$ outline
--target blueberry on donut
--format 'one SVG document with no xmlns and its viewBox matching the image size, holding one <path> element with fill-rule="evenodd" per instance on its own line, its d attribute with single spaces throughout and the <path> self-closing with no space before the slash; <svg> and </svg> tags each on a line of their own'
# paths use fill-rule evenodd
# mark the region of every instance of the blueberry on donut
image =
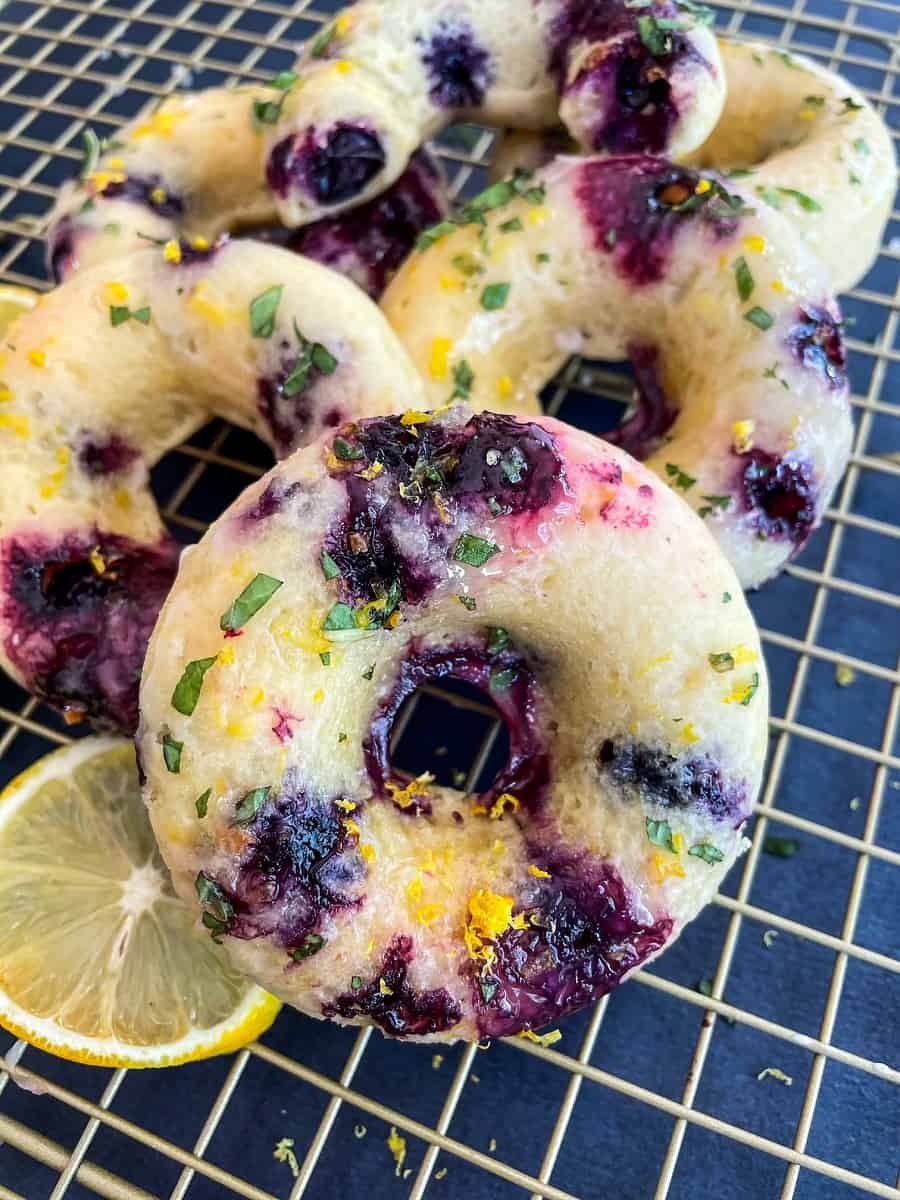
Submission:
<svg viewBox="0 0 900 1200">
<path fill-rule="evenodd" d="M 558 158 L 535 174 L 523 172 L 493 185 L 450 220 L 425 233 L 383 297 L 383 309 L 425 378 L 431 407 L 462 389 L 476 408 L 537 411 L 536 394 L 572 352 L 599 358 L 631 358 L 642 391 L 642 412 L 608 437 L 640 457 L 699 513 L 730 559 L 744 587 L 757 586 L 777 573 L 814 531 L 847 463 L 851 429 L 841 316 L 823 269 L 782 214 L 758 201 L 744 180 L 735 182 L 649 157 Z"/>
<path fill-rule="evenodd" d="M 298 451 L 242 495 L 183 559 L 150 644 L 141 687 L 140 754 L 151 821 L 176 887 L 241 969 L 302 1011 L 414 1039 L 449 1040 L 530 1032 L 590 1003 L 668 945 L 711 896 L 742 846 L 741 829 L 757 794 L 766 742 L 767 686 L 757 634 L 734 574 L 704 525 L 659 479 L 618 449 L 548 418 L 524 419 L 453 406 L 432 416 L 420 410 L 354 421 Z M 390 759 L 390 730 L 404 701 L 422 684 L 447 677 L 470 682 L 492 700 L 509 733 L 509 756 L 490 788 L 476 797 L 435 785 L 430 775 L 398 779 Z"/>
<path fill-rule="evenodd" d="M 176 571 L 179 549 L 166 532 L 148 485 L 148 468 L 216 413 L 258 433 L 279 456 L 358 415 L 393 411 L 421 394 L 421 383 L 398 342 L 372 302 L 343 278 L 282 248 L 233 241 L 202 251 L 180 242 L 177 262 L 154 246 L 78 272 L 19 320 L 6 335 L 0 375 L 0 664 L 31 691 L 76 719 L 88 717 L 98 725 L 133 730 L 137 717 L 137 686 L 149 632 Z M 288 500 L 272 494 L 263 501 L 271 507 Z"/>
</svg>

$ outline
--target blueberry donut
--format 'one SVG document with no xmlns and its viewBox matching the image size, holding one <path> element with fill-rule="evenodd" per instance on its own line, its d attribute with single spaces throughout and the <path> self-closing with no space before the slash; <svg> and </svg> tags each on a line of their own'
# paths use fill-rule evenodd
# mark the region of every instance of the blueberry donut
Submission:
<svg viewBox="0 0 900 1200">
<path fill-rule="evenodd" d="M 792 223 L 796 234 L 825 265 L 834 292 L 847 291 L 859 282 L 876 260 L 896 189 L 896 160 L 890 131 L 864 95 L 848 81 L 805 57 L 760 44 L 723 40 L 719 44 L 726 85 L 726 100 L 717 126 L 702 146 L 683 156 L 685 164 L 715 171 L 744 182 L 757 203 L 776 209 Z M 563 128 L 541 133 L 511 132 L 504 136 L 490 166 L 495 182 L 511 176 L 516 168 L 536 169 L 557 155 L 578 150 Z"/>
<path fill-rule="evenodd" d="M 427 232 L 385 293 L 383 309 L 423 374 L 432 408 L 461 389 L 476 408 L 536 411 L 535 396 L 570 354 L 632 359 L 642 398 L 636 416 L 608 436 L 637 456 L 697 511 L 732 562 L 744 587 L 755 587 L 776 574 L 816 528 L 848 460 L 851 428 L 841 317 L 826 274 L 783 214 L 759 202 L 745 180 L 734 182 L 649 157 L 607 158 L 559 157 L 540 171 L 493 185 L 456 217 Z"/>
<path fill-rule="evenodd" d="M 112 259 L 155 241 L 177 258 L 180 240 L 201 251 L 227 233 L 271 231 L 271 237 L 281 222 L 265 179 L 263 117 L 278 105 L 279 89 L 217 89 L 169 97 L 155 111 L 140 116 L 103 147 L 89 131 L 80 177 L 65 185 L 50 217 L 48 232 L 48 270 L 59 283 L 76 269 Z M 347 275 L 372 296 L 378 296 L 423 229 L 440 220 L 447 210 L 445 182 L 437 162 L 423 149 L 414 154 L 403 173 L 384 193 L 346 213 L 307 225 L 287 240 L 289 247 Z M 296 77 L 290 73 L 275 81 L 285 84 Z"/>
<path fill-rule="evenodd" d="M 429 1040 L 475 1039 L 531 1031 L 589 1004 L 663 950 L 711 897 L 743 844 L 741 830 L 757 793 L 766 745 L 767 683 L 755 627 L 733 571 L 703 524 L 658 478 L 619 449 L 548 418 L 523 419 L 452 406 L 430 416 L 420 410 L 356 421 L 298 451 L 245 492 L 184 557 L 149 646 L 142 684 L 138 745 L 151 821 L 176 887 L 242 970 L 304 1013 L 352 1024 L 374 1024 L 390 1036 Z M 435 784 L 427 772 L 411 781 L 396 778 L 389 757 L 390 730 L 403 702 L 424 682 L 463 679 L 489 695 L 509 731 L 509 758 L 486 793 L 470 796 Z"/>
<path fill-rule="evenodd" d="M 148 485 L 148 468 L 216 413 L 256 432 L 281 456 L 327 429 L 364 414 L 395 411 L 423 392 L 417 374 L 375 305 L 347 280 L 284 249 L 235 241 L 201 251 L 179 242 L 179 262 L 154 247 L 80 271 L 14 324 L 0 349 L 0 665 L 31 692 L 51 702 L 73 720 L 88 717 L 98 725 L 132 731 L 137 718 L 137 684 L 150 631 L 176 572 L 179 548 L 166 532 Z"/>
</svg>

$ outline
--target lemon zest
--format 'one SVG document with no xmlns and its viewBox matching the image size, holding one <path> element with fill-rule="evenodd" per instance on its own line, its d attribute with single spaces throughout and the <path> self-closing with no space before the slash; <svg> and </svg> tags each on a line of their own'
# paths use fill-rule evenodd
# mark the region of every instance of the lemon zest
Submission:
<svg viewBox="0 0 900 1200">
<path fill-rule="evenodd" d="M 464 932 L 464 938 L 468 952 L 473 959 L 491 962 L 494 957 L 493 948 L 484 944 L 489 941 L 494 941 L 512 926 L 513 897 L 500 895 L 487 889 L 479 889 L 470 897 L 468 905 L 468 919 Z"/>
<path fill-rule="evenodd" d="M 399 1179 L 406 1158 L 407 1150 L 407 1146 L 406 1139 L 399 1134 L 396 1128 L 392 1125 L 387 1142 L 388 1147 L 395 1160 L 395 1174 Z M 391 995 L 392 993 L 389 988 L 387 991 L 382 990 L 382 995 Z M 380 990 L 384 982 L 380 981 Z"/>
<path fill-rule="evenodd" d="M 508 806 L 512 812 L 517 812 L 520 806 L 518 798 L 511 794 L 504 792 L 497 799 L 491 808 L 489 815 L 491 820 L 500 819 Z"/>
<path fill-rule="evenodd" d="M 695 194 L 702 195 L 709 191 L 711 187 L 711 182 L 707 179 L 704 178 L 699 180 L 695 188 Z"/>
<path fill-rule="evenodd" d="M 27 357 L 28 362 L 33 366 L 37 368 L 43 368 L 46 364 L 46 353 L 42 350 L 38 349 L 34 349 L 28 352 Z"/>
<path fill-rule="evenodd" d="M 276 1145 L 273 1151 L 273 1156 L 278 1162 L 285 1163 L 289 1168 L 294 1178 L 299 1178 L 300 1169 L 299 1164 L 293 1149 L 294 1144 L 294 1140 L 289 1138 L 282 1138 Z"/>
<path fill-rule="evenodd" d="M 547 1034 L 539 1035 L 532 1030 L 528 1029 L 519 1031 L 517 1036 L 521 1038 L 538 1044 L 546 1048 L 555 1044 L 561 1040 L 563 1034 L 558 1030 L 549 1031 Z"/>
<path fill-rule="evenodd" d="M 361 844 L 359 848 L 361 855 L 365 862 L 370 864 L 375 862 L 377 858 L 377 854 L 373 845 L 369 844 Z"/>
<path fill-rule="evenodd" d="M 446 912 L 446 907 L 438 903 L 431 903 L 421 906 L 415 913 L 415 918 L 417 922 L 427 927 L 434 923 L 436 920 Z"/>
<path fill-rule="evenodd" d="M 407 897 L 412 904 L 417 904 L 422 900 L 423 887 L 421 875 L 417 875 L 407 886 L 406 891 Z"/>
<path fill-rule="evenodd" d="M 151 202 L 157 205 L 162 205 L 168 200 L 168 194 L 165 189 L 160 186 L 157 186 L 152 189 L 150 193 L 150 198 Z"/>
<path fill-rule="evenodd" d="M 386 789 L 390 794 L 393 802 L 403 809 L 411 807 L 417 797 L 426 795 L 430 784 L 434 782 L 434 775 L 426 771 L 415 778 L 404 788 L 389 781 L 385 785 Z"/>
<path fill-rule="evenodd" d="M 355 811 L 358 806 L 356 803 L 345 799 L 339 799 L 334 802 L 337 807 L 348 813 Z"/>
<path fill-rule="evenodd" d="M 163 256 L 165 261 L 176 264 L 180 263 L 182 259 L 182 253 L 179 241 L 175 239 L 171 239 L 164 244 L 163 251 Z"/>
<path fill-rule="evenodd" d="M 110 281 L 105 286 L 104 292 L 107 303 L 111 305 L 124 305 L 127 303 L 129 296 L 128 288 L 122 283 L 117 281 Z"/>
<path fill-rule="evenodd" d="M 676 860 L 667 859 L 662 853 L 657 853 L 652 856 L 653 880 L 658 884 L 662 884 L 668 876 L 685 877 L 685 873 L 683 865 Z"/>
<path fill-rule="evenodd" d="M 453 341 L 446 337 L 437 337 L 432 340 L 429 358 L 429 371 L 432 378 L 436 381 L 446 380 L 449 376 L 449 356 L 453 346 Z"/>
<path fill-rule="evenodd" d="M 746 249 L 754 253 L 762 254 L 766 248 L 766 241 L 764 237 L 760 235 L 748 235 L 743 239 L 743 243 Z"/>
<path fill-rule="evenodd" d="M 528 868 L 528 873 L 536 878 L 543 879 L 551 878 L 551 874 L 547 871 L 540 868 L 534 864 L 530 864 Z"/>
<path fill-rule="evenodd" d="M 429 413 L 412 409 L 406 411 L 401 417 L 401 424 L 408 427 L 426 423 L 431 420 L 431 414 Z"/>
<path fill-rule="evenodd" d="M 754 420 L 749 419 L 734 421 L 733 428 L 733 446 L 736 454 L 747 454 L 754 446 L 753 437 L 756 428 Z"/>
<path fill-rule="evenodd" d="M 688 744 L 693 744 L 699 741 L 700 737 L 696 732 L 693 722 L 688 721 L 684 723 L 681 732 L 681 737 L 684 742 Z"/>
<path fill-rule="evenodd" d="M 0 413 L 0 429 L 7 429 L 13 434 L 24 439 L 30 437 L 30 423 L 28 417 L 24 415 L 5 413 Z"/>
</svg>

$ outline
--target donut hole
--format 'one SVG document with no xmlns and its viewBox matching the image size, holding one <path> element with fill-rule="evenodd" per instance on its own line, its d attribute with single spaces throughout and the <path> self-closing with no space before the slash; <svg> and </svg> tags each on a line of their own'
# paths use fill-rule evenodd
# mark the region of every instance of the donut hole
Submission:
<svg viewBox="0 0 900 1200">
<path fill-rule="evenodd" d="M 451 679 L 420 685 L 402 704 L 393 723 L 390 736 L 390 759 L 392 769 L 414 777 L 428 770 L 440 786 L 471 790 L 480 793 L 491 792 L 510 759 L 510 740 L 508 731 L 499 711 L 488 693 L 464 681 Z"/>
</svg>

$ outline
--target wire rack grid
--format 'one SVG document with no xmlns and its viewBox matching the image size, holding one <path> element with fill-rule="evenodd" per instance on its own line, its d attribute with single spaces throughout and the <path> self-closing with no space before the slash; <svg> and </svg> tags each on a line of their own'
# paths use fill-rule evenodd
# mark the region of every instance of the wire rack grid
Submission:
<svg viewBox="0 0 900 1200">
<path fill-rule="evenodd" d="M 284 1014 L 265 1038 L 227 1060 L 213 1060 L 164 1074 L 104 1071 L 62 1063 L 7 1037 L 0 1065 L 0 1199 L 153 1197 L 330 1197 L 365 1188 L 372 1197 L 597 1197 L 801 1197 L 898 1196 L 899 1071 L 886 1063 L 898 1045 L 898 879 L 900 837 L 895 798 L 900 708 L 897 487 L 900 407 L 889 398 L 900 377 L 900 213 L 894 211 L 877 266 L 846 301 L 857 434 L 849 470 L 819 535 L 779 581 L 753 597 L 773 682 L 770 757 L 749 851 L 712 905 L 668 954 L 617 995 L 567 1023 L 560 1050 L 516 1040 L 490 1048 L 458 1047 L 438 1055 Z M 270 78 L 333 10 L 333 3 L 180 0 L 13 0 L 0 10 L 0 277 L 44 289 L 42 223 L 60 181 L 74 171 L 86 125 L 108 135 L 151 99 L 176 88 Z M 805 51 L 854 80 L 900 132 L 898 7 L 884 0 L 794 0 L 749 5 L 733 0 L 716 10 L 720 29 Z M 503 732 L 492 709 L 471 693 L 425 688 L 397 722 L 395 759 L 414 772 L 437 764 L 443 782 L 483 784 L 503 758 Z M 268 461 L 254 440 L 217 422 L 166 459 L 153 478 L 166 517 L 182 538 L 193 538 Z M 53 714 L 5 680 L 0 681 L 0 784 L 72 733 Z M 619 369 L 572 361 L 547 393 L 549 410 L 593 429 L 629 396 L 629 380 Z M 438 145 L 458 194 L 482 182 L 493 134 L 465 126 L 445 136 Z M 391 1125 L 408 1139 L 408 1159 L 396 1173 L 383 1139 Z M 764 853 L 772 832 L 793 838 L 800 849 L 788 863 Z M 285 1134 L 294 1140 L 297 1173 L 272 1157 L 273 1145 Z M 788 1068 L 793 1086 L 757 1074 L 770 1064 Z"/>
</svg>

